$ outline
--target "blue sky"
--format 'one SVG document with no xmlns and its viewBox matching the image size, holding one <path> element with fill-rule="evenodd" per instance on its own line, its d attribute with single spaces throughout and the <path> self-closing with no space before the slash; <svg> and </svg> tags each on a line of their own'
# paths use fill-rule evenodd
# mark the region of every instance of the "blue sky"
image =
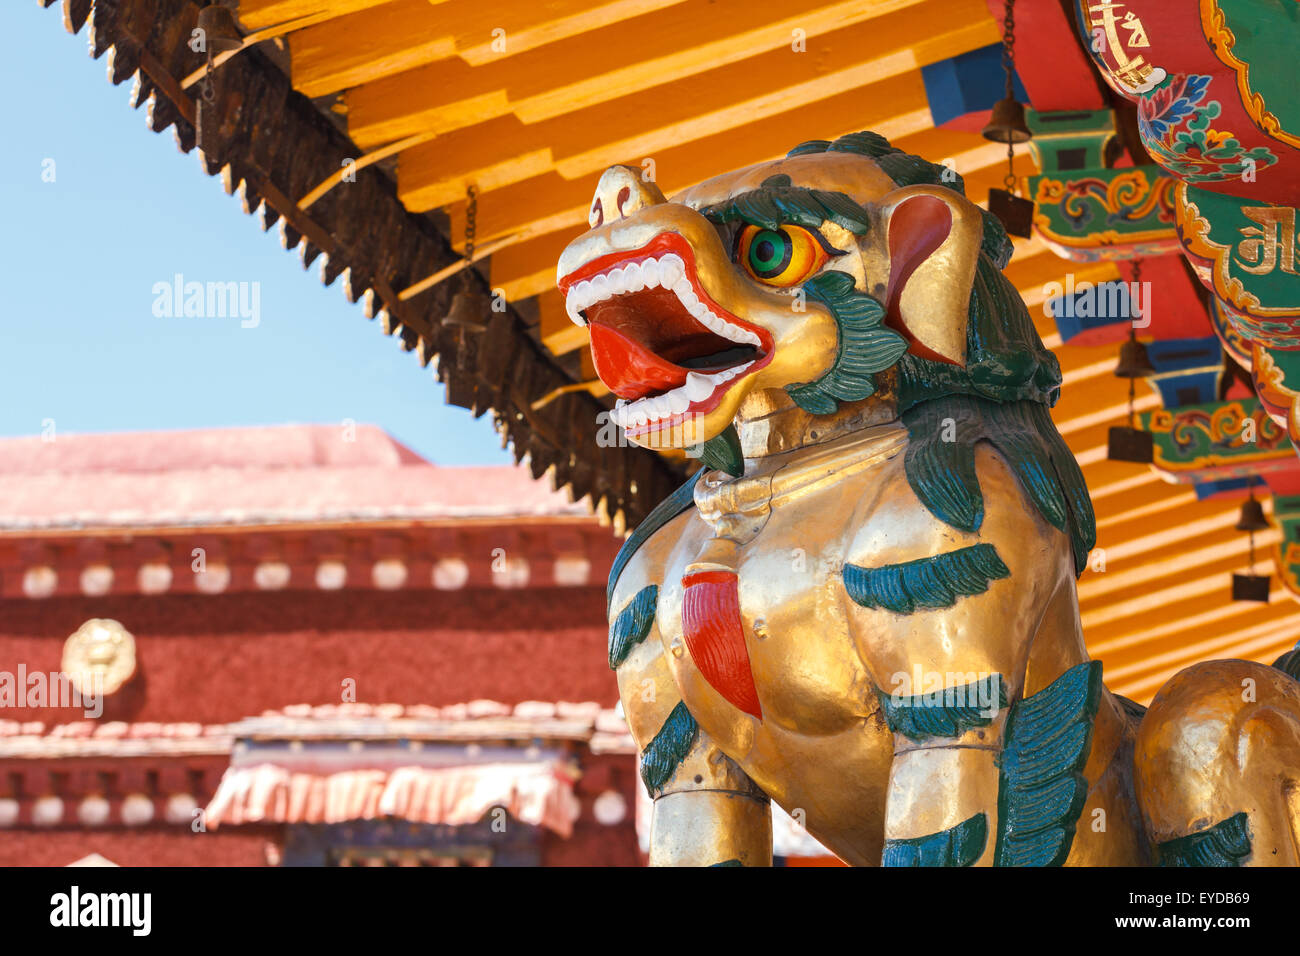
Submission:
<svg viewBox="0 0 1300 956">
<path fill-rule="evenodd" d="M 155 135 L 128 103 L 131 80 L 115 88 L 106 78 L 107 58 L 90 59 L 86 31 L 75 37 L 64 32 L 59 6 L 44 11 L 32 0 L 0 5 L 0 34 L 9 39 L 0 66 L 0 88 L 9 90 L 6 145 L 0 152 L 0 267 L 7 305 L 0 323 L 0 436 L 34 435 L 52 418 L 57 434 L 295 423 L 335 423 L 348 419 L 378 425 L 432 461 L 443 464 L 491 464 L 512 461 L 487 419 L 445 404 L 442 385 L 343 296 L 340 281 L 328 289 L 319 282 L 319 260 L 304 272 L 297 254 L 280 249 L 278 226 L 266 233 L 191 155 L 179 152 L 171 130 Z M 259 283 L 260 322 L 246 329 L 238 318 L 158 317 L 153 289 L 180 272 L 186 281 Z M 53 183 L 42 179 L 53 159 Z"/>
</svg>

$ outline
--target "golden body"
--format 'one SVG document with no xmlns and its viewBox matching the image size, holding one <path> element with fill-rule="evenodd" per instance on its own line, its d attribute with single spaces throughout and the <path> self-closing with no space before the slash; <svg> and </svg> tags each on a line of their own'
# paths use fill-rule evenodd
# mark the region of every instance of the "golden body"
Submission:
<svg viewBox="0 0 1300 956">
<path fill-rule="evenodd" d="M 987 499 L 1000 503 L 987 517 L 979 539 L 996 543 L 1013 576 L 954 609 L 903 616 L 856 607 L 847 597 L 837 572 L 845 561 L 867 565 L 899 561 L 972 543 L 928 514 L 912 493 L 902 472 L 903 437 L 891 428 L 876 459 L 863 462 L 862 433 L 850 434 L 847 472 L 766 500 L 771 512 L 762 529 L 739 549 L 741 611 L 764 714 L 761 722 L 735 708 L 700 675 L 681 639 L 681 578 L 716 530 L 696 509 L 674 520 L 641 548 L 620 577 L 612 605 L 618 609 L 645 585 L 661 581 L 655 631 L 618 671 L 621 699 L 639 745 L 647 745 L 680 698 L 701 725 L 700 762 L 715 773 L 695 785 L 696 764 L 682 766 L 680 786 L 709 791 L 730 774 L 726 789 L 744 789 L 742 773 L 847 863 L 877 865 L 886 833 L 887 795 L 896 793 L 891 834 L 906 837 L 944 830 L 996 802 L 996 775 L 963 756 L 991 754 L 999 725 L 973 732 L 971 744 L 990 750 L 936 749 L 931 753 L 958 755 L 950 768 L 914 749 L 922 760 L 890 781 L 896 743 L 884 720 L 875 690 L 919 665 L 931 672 L 1012 674 L 1015 693 L 1034 693 L 1086 657 L 1080 632 L 1072 566 L 1065 537 L 1036 516 L 995 451 L 982 451 L 978 465 Z M 1136 865 L 1148 859 L 1132 800 L 1130 767 L 1133 725 L 1115 701 L 1106 694 L 1086 774 L 1091 788 L 1083 818 L 1101 807 L 1109 818 L 1105 834 L 1080 829 L 1069 863 Z M 755 470 L 752 482 L 761 487 L 770 476 L 833 460 L 838 449 L 817 448 L 774 456 Z M 653 862 L 705 863 L 730 850 L 685 839 L 665 855 L 660 833 Z M 942 799 L 924 783 L 934 773 L 956 784 Z M 811 537 L 807 528 L 829 513 L 848 519 Z M 765 834 L 760 827 L 750 834 L 761 858 Z M 953 642 L 962 633 L 984 634 L 979 642 Z M 720 497 L 710 488 L 696 500 Z"/>
<path fill-rule="evenodd" d="M 650 631 L 616 668 L 621 698 L 636 744 L 647 749 L 682 702 L 699 727 L 692 744 L 655 793 L 650 862 L 665 865 L 764 864 L 771 862 L 769 797 L 849 864 L 879 865 L 885 841 L 905 841 L 949 830 L 978 813 L 999 827 L 999 765 L 1009 709 L 957 736 L 915 740 L 888 728 L 879 698 L 915 674 L 940 675 L 949 688 L 986 674 L 1000 675 L 1010 704 L 1036 693 L 1088 658 L 1080 626 L 1070 537 L 1042 519 L 1003 455 L 987 441 L 975 446 L 975 470 L 985 506 L 977 532 L 961 531 L 932 514 L 910 485 L 904 465 L 909 436 L 899 417 L 892 373 L 880 374 L 877 393 L 821 416 L 792 402 L 786 385 L 805 381 L 832 362 L 834 325 L 820 308 L 793 315 L 786 301 L 745 277 L 698 210 L 784 173 L 796 184 L 839 189 L 882 215 L 881 227 L 858 239 L 828 222 L 824 231 L 840 249 L 854 245 L 835 267 L 852 275 L 857 288 L 888 299 L 914 338 L 955 362 L 964 361 L 965 309 L 978 248 L 978 209 L 934 187 L 895 188 L 873 163 L 858 156 L 801 156 L 722 176 L 671 202 L 618 167 L 602 178 L 593 209 L 620 210 L 618 219 L 593 218 L 593 230 L 566 249 L 560 275 L 667 229 L 691 242 L 702 287 L 733 314 L 770 333 L 777 358 L 727 393 L 717 409 L 641 431 L 637 440 L 652 446 L 689 446 L 735 424 L 744 461 L 743 475 L 710 472 L 695 486 L 694 505 L 652 533 L 618 574 L 610 603 L 611 624 L 645 588 L 658 587 Z M 1235 661 L 1199 665 L 1174 678 L 1141 720 L 1103 688 L 1082 773 L 1087 791 L 1065 862 L 1071 865 L 1138 865 L 1154 862 L 1157 847 L 1244 812 L 1249 818 L 1252 864 L 1297 864 L 1300 850 L 1300 682 L 1265 665 Z M 846 563 L 876 569 L 978 545 L 991 543 L 1011 574 L 950 606 L 904 614 L 854 603 L 840 575 Z M 744 711 L 702 673 L 683 633 L 683 578 L 702 569 L 725 569 L 737 582 L 741 631 L 762 715 Z M 944 242 L 928 246 L 903 295 L 891 294 L 899 248 L 889 234 L 890 216 L 920 194 L 947 204 L 952 221 Z M 973 863 L 992 865 L 996 843 L 991 835 Z"/>
</svg>

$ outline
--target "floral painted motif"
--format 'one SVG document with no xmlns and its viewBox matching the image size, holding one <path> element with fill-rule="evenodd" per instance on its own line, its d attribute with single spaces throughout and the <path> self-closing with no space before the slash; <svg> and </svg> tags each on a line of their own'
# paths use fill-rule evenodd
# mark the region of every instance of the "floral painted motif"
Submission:
<svg viewBox="0 0 1300 956">
<path fill-rule="evenodd" d="M 1143 139 L 1164 139 L 1171 128 L 1180 124 L 1203 98 L 1208 87 L 1211 76 L 1178 74 L 1168 79 L 1166 83 L 1143 97 L 1139 104 L 1138 113 L 1139 128 Z"/>
<path fill-rule="evenodd" d="M 1203 75 L 1174 74 L 1158 88 L 1143 96 L 1138 105 L 1138 123 L 1144 146 L 1162 166 L 1189 182 L 1208 182 L 1240 177 L 1249 170 L 1253 171 L 1277 164 L 1277 158 L 1267 147 L 1258 146 L 1246 151 L 1232 133 L 1213 129 L 1208 124 L 1222 113 L 1219 101 L 1206 98 L 1212 77 Z"/>
</svg>

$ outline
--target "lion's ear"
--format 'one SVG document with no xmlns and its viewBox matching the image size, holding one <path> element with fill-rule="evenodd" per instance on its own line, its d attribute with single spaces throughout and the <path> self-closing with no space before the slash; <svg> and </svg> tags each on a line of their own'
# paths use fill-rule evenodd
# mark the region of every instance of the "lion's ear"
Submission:
<svg viewBox="0 0 1300 956">
<path fill-rule="evenodd" d="M 891 192 L 881 202 L 886 228 L 889 263 L 889 279 L 886 300 L 887 322 L 909 340 L 909 350 L 920 357 L 960 365 L 965 365 L 969 302 L 982 240 L 981 211 L 959 194 L 941 187 L 913 186 Z"/>
</svg>

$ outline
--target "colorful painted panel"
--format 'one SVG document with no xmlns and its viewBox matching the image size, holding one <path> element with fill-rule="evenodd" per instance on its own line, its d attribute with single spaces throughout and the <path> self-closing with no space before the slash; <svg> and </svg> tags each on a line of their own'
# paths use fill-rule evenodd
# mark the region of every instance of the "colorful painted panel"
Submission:
<svg viewBox="0 0 1300 956">
<path fill-rule="evenodd" d="M 1284 429 L 1275 422 L 1256 399 L 1243 399 L 1157 410 L 1139 415 L 1140 427 L 1152 434 L 1154 449 L 1154 466 L 1177 482 L 1194 483 L 1294 468 L 1295 458 L 1292 445 Z"/>
<path fill-rule="evenodd" d="M 1199 276 L 1220 301 L 1228 322 L 1247 338 L 1264 346 L 1295 349 L 1300 328 L 1300 273 L 1297 269 L 1297 208 L 1237 199 L 1183 184 L 1177 190 L 1177 229 L 1185 252 Z"/>
<path fill-rule="evenodd" d="M 1115 91 L 1137 103 L 1139 132 L 1149 154 L 1172 175 L 1215 192 L 1253 196 L 1271 203 L 1294 204 L 1300 197 L 1300 164 L 1297 155 L 1293 57 L 1300 30 L 1300 7 L 1287 0 L 1203 0 L 1197 5 L 1184 0 L 1075 0 L 1081 37 L 1106 81 Z"/>
<path fill-rule="evenodd" d="M 1274 551 L 1274 558 L 1276 569 L 1283 584 L 1291 593 L 1300 596 L 1300 504 L 1300 495 L 1275 494 L 1273 498 L 1273 521 L 1282 533 Z"/>
<path fill-rule="evenodd" d="M 1200 9 L 1203 31 L 1218 59 L 1234 71 L 1240 99 L 1254 123 L 1271 137 L 1294 147 L 1300 147 L 1300 98 L 1296 97 L 1294 64 L 1297 28 L 1300 24 L 1300 7 L 1286 0 L 1201 0 Z"/>
<path fill-rule="evenodd" d="M 1058 172 L 1031 177 L 1028 181 L 1029 194 L 1035 203 L 1034 230 L 1054 252 L 1067 259 L 1084 262 L 1166 254 L 1178 250 L 1179 244 L 1174 225 L 1174 178 L 1163 175 L 1157 166 L 1120 169 L 1089 169 L 1067 174 Z"/>
</svg>

